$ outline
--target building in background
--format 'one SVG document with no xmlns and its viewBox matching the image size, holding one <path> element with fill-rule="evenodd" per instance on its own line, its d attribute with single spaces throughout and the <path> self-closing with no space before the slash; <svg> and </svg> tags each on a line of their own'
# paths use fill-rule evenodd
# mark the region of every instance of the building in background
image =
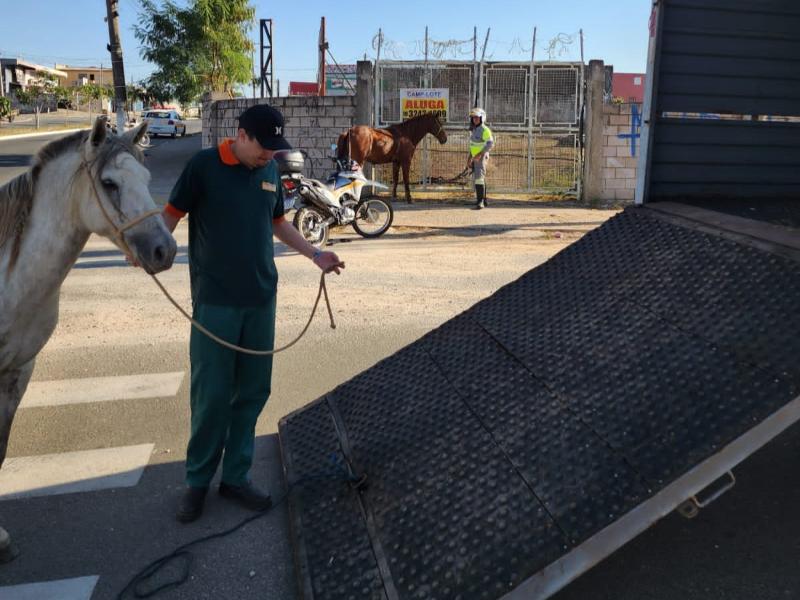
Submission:
<svg viewBox="0 0 800 600">
<path fill-rule="evenodd" d="M 85 66 L 77 67 L 56 64 L 56 68 L 65 74 L 63 80 L 58 83 L 65 87 L 75 87 L 90 84 L 104 85 L 109 86 L 113 85 L 113 74 L 110 67 L 104 68 L 105 67 Z"/>
<path fill-rule="evenodd" d="M 357 79 L 357 68 L 355 64 L 347 64 L 343 65 L 327 64 L 325 74 L 325 96 L 338 96 L 355 95 Z M 319 84 L 315 82 L 290 82 L 288 96 L 315 96 L 319 95 Z"/>
<path fill-rule="evenodd" d="M 329 96 L 334 96 L 355 95 L 357 79 L 357 66 L 354 64 L 332 65 L 330 64 L 326 66 L 326 79 L 325 94 Z"/>
<path fill-rule="evenodd" d="M 625 73 L 613 72 L 612 79 L 612 97 L 617 100 L 628 103 L 642 103 L 644 98 L 644 92 L 645 74 L 641 73 Z"/>
<path fill-rule="evenodd" d="M 57 78 L 59 82 L 68 75 L 64 71 L 48 67 L 20 59 L 14 58 L 0 58 L 0 68 L 2 71 L 3 91 L 4 95 L 13 95 L 14 90 L 19 89 L 25 90 L 30 84 L 38 81 L 39 77 L 38 72 L 45 72 Z"/>
</svg>

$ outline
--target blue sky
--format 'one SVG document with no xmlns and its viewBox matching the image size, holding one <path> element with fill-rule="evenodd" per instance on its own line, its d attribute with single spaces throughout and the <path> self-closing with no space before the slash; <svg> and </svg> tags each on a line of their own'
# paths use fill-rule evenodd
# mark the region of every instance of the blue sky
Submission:
<svg viewBox="0 0 800 600">
<path fill-rule="evenodd" d="M 583 29 L 585 60 L 600 58 L 619 72 L 644 72 L 646 63 L 647 28 L 651 0 L 618 0 L 612 3 L 593 0 L 493 0 L 431 1 L 403 0 L 391 2 L 301 0 L 274 2 L 252 0 L 259 18 L 271 18 L 275 21 L 273 46 L 275 75 L 285 93 L 289 81 L 313 81 L 316 75 L 317 45 L 320 17 L 326 16 L 328 38 L 332 54 L 339 64 L 352 63 L 364 57 L 374 58 L 373 39 L 381 27 L 386 41 L 383 57 L 419 58 L 427 24 L 431 39 L 439 42 L 472 40 L 474 26 L 478 27 L 479 53 L 488 27 L 492 29 L 485 56 L 493 60 L 529 60 L 533 27 L 537 27 L 536 59 L 547 59 L 548 42 L 558 37 L 568 43 L 555 45 L 561 52 L 558 59 L 579 60 L 578 30 Z M 74 65 L 109 65 L 104 0 L 0 0 L 0 56 L 19 56 L 49 66 L 58 63 Z M 139 0 L 120 0 L 122 39 L 127 79 L 140 80 L 153 69 L 141 57 L 131 27 L 138 17 Z M 464 58 L 472 58 L 472 41 L 457 46 Z M 258 29 L 254 26 L 251 37 L 258 45 Z"/>
</svg>

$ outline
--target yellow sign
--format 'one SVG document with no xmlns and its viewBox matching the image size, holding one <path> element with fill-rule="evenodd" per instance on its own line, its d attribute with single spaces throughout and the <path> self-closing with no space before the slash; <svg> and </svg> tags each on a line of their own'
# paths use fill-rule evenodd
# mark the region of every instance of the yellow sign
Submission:
<svg viewBox="0 0 800 600">
<path fill-rule="evenodd" d="M 449 89 L 419 89 L 403 88 L 400 90 L 401 110 L 401 116 L 402 120 L 406 120 L 418 116 L 426 114 L 435 114 L 443 121 L 447 120 L 449 108 Z"/>
</svg>

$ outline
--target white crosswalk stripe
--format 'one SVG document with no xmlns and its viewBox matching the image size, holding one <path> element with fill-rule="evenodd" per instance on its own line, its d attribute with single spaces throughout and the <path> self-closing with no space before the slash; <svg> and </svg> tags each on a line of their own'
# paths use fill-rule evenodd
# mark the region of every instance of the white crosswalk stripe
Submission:
<svg viewBox="0 0 800 600">
<path fill-rule="evenodd" d="M 138 483 L 144 468 L 148 464 L 154 445 L 153 443 L 131 446 L 23 457 L 7 458 L 0 473 L 0 500 L 4 500 L 62 494 L 133 486 Z"/>
<path fill-rule="evenodd" d="M 130 487 L 138 484 L 154 450 L 154 443 L 30 456 L 7 457 L 0 472 L 0 502 L 21 499 Z M 169 398 L 177 395 L 185 377 L 185 371 L 41 381 L 31 381 L 20 405 L 20 410 L 35 408 L 59 406 L 69 407 L 83 404 L 154 398 Z M 31 581 L 0 586 L 0 600 L 91 600 L 100 575 L 91 575 L 50 581 Z M 89 568 L 99 573 L 102 565 L 95 565 Z M 46 577 L 47 569 L 40 571 L 41 576 Z"/>
<path fill-rule="evenodd" d="M 0 587 L 0 597 L 4 600 L 90 600 L 98 579 L 98 575 L 75 578 Z"/>
<path fill-rule="evenodd" d="M 106 401 L 168 397 L 176 395 L 184 378 L 184 371 L 175 372 L 75 379 L 31 382 L 20 404 L 20 408 L 41 407 Z"/>
</svg>

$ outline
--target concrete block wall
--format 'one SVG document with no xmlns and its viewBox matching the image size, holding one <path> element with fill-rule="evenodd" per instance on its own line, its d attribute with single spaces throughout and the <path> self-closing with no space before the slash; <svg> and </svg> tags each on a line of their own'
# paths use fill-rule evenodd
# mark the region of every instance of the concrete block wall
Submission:
<svg viewBox="0 0 800 600">
<path fill-rule="evenodd" d="M 607 104 L 603 106 L 602 159 L 600 199 L 610 201 L 633 202 L 636 183 L 637 165 L 640 152 L 641 104 Z"/>
<path fill-rule="evenodd" d="M 238 116 L 250 106 L 260 103 L 268 103 L 283 113 L 285 120 L 284 135 L 292 146 L 307 152 L 305 175 L 316 178 L 324 178 L 333 168 L 331 145 L 336 143 L 339 135 L 355 124 L 356 112 L 356 96 L 337 96 L 321 97 L 308 97 L 287 97 L 268 99 L 208 99 L 203 103 L 202 144 L 204 148 L 214 146 L 224 139 L 235 136 L 237 132 Z"/>
</svg>

